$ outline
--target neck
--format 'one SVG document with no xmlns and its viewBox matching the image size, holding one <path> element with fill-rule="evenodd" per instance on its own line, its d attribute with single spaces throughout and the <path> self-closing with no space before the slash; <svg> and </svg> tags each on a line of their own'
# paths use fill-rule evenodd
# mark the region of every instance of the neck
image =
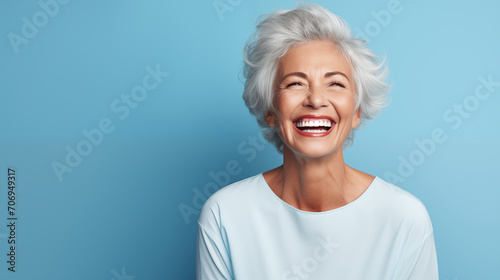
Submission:
<svg viewBox="0 0 500 280">
<path fill-rule="evenodd" d="M 334 209 L 345 205 L 356 199 L 353 189 L 348 187 L 351 186 L 352 168 L 345 164 L 341 149 L 327 156 L 319 158 L 306 158 L 296 154 L 285 146 L 283 153 L 284 161 L 278 180 L 281 184 L 281 190 L 277 190 L 278 194 L 284 201 L 297 208 L 306 211 L 319 212 Z"/>
</svg>

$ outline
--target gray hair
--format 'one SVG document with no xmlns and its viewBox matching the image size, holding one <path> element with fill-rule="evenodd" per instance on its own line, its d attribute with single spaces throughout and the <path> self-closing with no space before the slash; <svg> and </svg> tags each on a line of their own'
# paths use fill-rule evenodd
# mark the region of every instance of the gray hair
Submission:
<svg viewBox="0 0 500 280">
<path fill-rule="evenodd" d="M 307 4 L 292 10 L 280 10 L 259 18 L 256 32 L 249 38 L 244 49 L 244 77 L 246 78 L 243 98 L 251 114 L 255 116 L 265 138 L 276 146 L 278 152 L 283 153 L 283 142 L 276 127 L 270 127 L 265 120 L 265 114 L 275 110 L 273 103 L 273 86 L 280 58 L 284 56 L 291 47 L 317 40 L 328 40 L 335 44 L 343 56 L 349 61 L 354 78 L 357 92 L 355 100 L 356 104 L 356 111 L 359 107 L 361 114 L 361 125 L 351 131 L 344 143 L 344 147 L 351 145 L 354 137 L 355 130 L 361 127 L 365 119 L 374 119 L 383 108 L 388 105 L 388 86 L 385 81 L 387 74 L 387 69 L 384 65 L 384 61 L 380 62 L 378 56 L 366 47 L 366 41 L 353 36 L 346 22 L 326 9 L 316 4 Z"/>
</svg>

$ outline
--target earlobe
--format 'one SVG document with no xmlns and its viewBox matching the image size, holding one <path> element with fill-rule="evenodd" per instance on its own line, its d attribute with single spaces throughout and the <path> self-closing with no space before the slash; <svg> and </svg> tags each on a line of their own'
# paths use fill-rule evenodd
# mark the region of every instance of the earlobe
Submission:
<svg viewBox="0 0 500 280">
<path fill-rule="evenodd" d="M 267 124 L 272 127 L 276 125 L 276 120 L 275 115 L 271 112 L 269 112 L 265 114 L 265 119 Z"/>
<path fill-rule="evenodd" d="M 352 127 L 353 129 L 357 127 L 359 124 L 361 120 L 361 112 L 359 107 L 356 112 L 354 114 L 353 118 Z"/>
</svg>

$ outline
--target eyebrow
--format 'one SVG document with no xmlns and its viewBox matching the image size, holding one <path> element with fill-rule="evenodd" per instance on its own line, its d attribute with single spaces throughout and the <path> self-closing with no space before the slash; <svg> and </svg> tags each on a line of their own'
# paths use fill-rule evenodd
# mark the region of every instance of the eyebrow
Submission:
<svg viewBox="0 0 500 280">
<path fill-rule="evenodd" d="M 298 76 L 302 78 L 307 79 L 307 75 L 305 73 L 301 72 L 293 72 L 284 76 L 281 80 L 282 83 L 283 81 L 283 80 L 290 76 Z M 344 72 L 337 71 L 333 71 L 335 72 L 329 72 L 325 73 L 324 77 L 326 78 L 332 76 L 337 75 L 341 75 L 345 77 L 348 81 L 350 81 L 346 74 L 342 73 Z"/>
</svg>

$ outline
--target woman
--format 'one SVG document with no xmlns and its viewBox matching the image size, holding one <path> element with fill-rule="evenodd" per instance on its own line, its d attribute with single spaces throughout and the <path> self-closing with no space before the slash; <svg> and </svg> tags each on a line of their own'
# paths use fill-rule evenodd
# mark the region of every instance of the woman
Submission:
<svg viewBox="0 0 500 280">
<path fill-rule="evenodd" d="M 363 41 L 353 37 L 344 21 L 318 5 L 307 5 L 288 11 L 279 11 L 265 17 L 258 25 L 254 39 L 246 47 L 245 70 L 246 82 L 243 97 L 251 113 L 255 115 L 268 141 L 272 142 L 283 155 L 283 165 L 271 170 L 232 184 L 218 191 L 208 199 L 203 208 L 199 220 L 197 256 L 197 279 L 248 279 L 253 280 L 274 279 L 345 279 L 349 280 L 402 279 L 429 280 L 438 279 L 437 261 L 431 222 L 425 207 L 416 197 L 378 177 L 357 170 L 344 163 L 343 148 L 351 143 L 354 131 L 364 119 L 373 119 L 385 105 L 387 97 L 386 71 Z"/>
</svg>

